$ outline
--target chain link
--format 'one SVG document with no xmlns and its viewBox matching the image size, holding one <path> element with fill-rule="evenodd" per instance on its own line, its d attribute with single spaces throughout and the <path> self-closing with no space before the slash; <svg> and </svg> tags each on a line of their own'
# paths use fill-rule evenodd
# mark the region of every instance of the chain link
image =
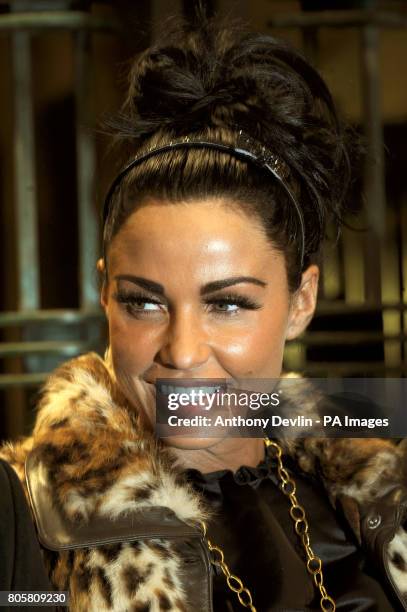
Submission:
<svg viewBox="0 0 407 612">
<path fill-rule="evenodd" d="M 252 612 L 257 612 L 252 600 L 252 596 L 248 588 L 244 586 L 240 578 L 230 572 L 229 568 L 224 560 L 224 554 L 221 548 L 213 544 L 207 537 L 207 527 L 205 521 L 199 521 L 203 529 L 203 534 L 208 548 L 211 553 L 211 563 L 220 567 L 224 575 L 225 575 L 227 584 L 230 590 L 236 593 L 239 601 L 242 606 L 249 609 Z M 218 555 L 217 559 L 215 555 Z"/>
<path fill-rule="evenodd" d="M 291 505 L 289 512 L 291 517 L 294 522 L 294 527 L 296 532 L 300 538 L 307 556 L 306 568 L 308 572 L 312 575 L 315 586 L 319 589 L 321 595 L 320 604 L 321 609 L 325 612 L 334 612 L 336 609 L 336 605 L 333 599 L 329 596 L 323 583 L 322 561 L 311 549 L 309 535 L 309 527 L 304 508 L 299 503 L 295 495 L 296 489 L 296 484 L 282 464 L 282 448 L 275 442 L 265 437 L 264 441 L 270 456 L 277 460 L 277 471 L 281 481 L 281 491 L 289 498 Z"/>
<path fill-rule="evenodd" d="M 282 449 L 277 443 L 265 437 L 264 442 L 270 456 L 277 460 L 277 472 L 281 481 L 280 487 L 283 493 L 289 498 L 291 505 L 289 512 L 294 524 L 294 529 L 300 538 L 307 556 L 306 568 L 308 572 L 312 575 L 315 586 L 319 589 L 321 595 L 320 604 L 321 610 L 325 612 L 335 612 L 336 605 L 333 599 L 328 594 L 323 583 L 322 561 L 312 550 L 308 533 L 309 527 L 304 508 L 298 502 L 296 495 L 296 484 L 284 467 L 282 461 Z M 213 565 L 219 566 L 225 577 L 229 589 L 237 594 L 240 604 L 252 612 L 257 612 L 252 600 L 252 596 L 248 588 L 244 586 L 242 580 L 231 572 L 224 559 L 224 553 L 220 547 L 213 544 L 207 537 L 207 527 L 205 521 L 200 521 L 203 531 L 203 535 L 211 555 L 210 560 Z"/>
</svg>

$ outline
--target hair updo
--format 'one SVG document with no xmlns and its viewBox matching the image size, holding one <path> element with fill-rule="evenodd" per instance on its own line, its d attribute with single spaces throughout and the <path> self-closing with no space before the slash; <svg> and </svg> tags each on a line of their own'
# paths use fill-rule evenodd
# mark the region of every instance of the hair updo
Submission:
<svg viewBox="0 0 407 612">
<path fill-rule="evenodd" d="M 173 138 L 188 136 L 236 145 L 239 130 L 243 130 L 283 161 L 289 169 L 289 177 L 285 180 L 300 205 L 305 227 L 305 258 L 301 269 L 299 251 L 298 216 L 284 189 L 263 169 L 223 152 L 206 149 L 181 149 L 157 154 L 132 169 L 121 182 L 111 201 L 103 232 L 104 252 L 130 214 L 149 198 L 176 203 L 218 197 L 260 220 L 266 235 L 276 249 L 284 253 L 290 292 L 298 288 L 303 270 L 320 256 L 328 221 L 335 220 L 338 237 L 348 205 L 354 161 L 359 150 L 355 133 L 338 119 L 330 92 L 320 76 L 299 53 L 284 42 L 268 35 L 243 32 L 202 16 L 195 24 L 177 20 L 175 27 L 154 45 L 143 52 L 132 64 L 127 98 L 119 116 L 108 123 L 121 150 L 126 163 L 147 149 L 167 143 Z"/>
</svg>

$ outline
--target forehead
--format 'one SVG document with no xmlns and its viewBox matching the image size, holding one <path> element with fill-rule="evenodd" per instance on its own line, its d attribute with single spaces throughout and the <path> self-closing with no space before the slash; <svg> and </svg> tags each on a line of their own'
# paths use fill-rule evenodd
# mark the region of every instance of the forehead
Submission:
<svg viewBox="0 0 407 612">
<path fill-rule="evenodd" d="M 282 255 L 275 250 L 266 236 L 259 220 L 221 200 L 211 200 L 177 203 L 157 201 L 152 200 L 139 208 L 128 218 L 112 241 L 109 251 L 109 268 L 138 267 L 147 267 L 152 271 L 184 274 L 187 279 L 198 271 L 209 274 L 216 269 L 217 274 L 228 273 L 232 271 L 241 273 L 243 268 L 247 272 L 267 273 L 273 261 L 282 260 Z"/>
</svg>

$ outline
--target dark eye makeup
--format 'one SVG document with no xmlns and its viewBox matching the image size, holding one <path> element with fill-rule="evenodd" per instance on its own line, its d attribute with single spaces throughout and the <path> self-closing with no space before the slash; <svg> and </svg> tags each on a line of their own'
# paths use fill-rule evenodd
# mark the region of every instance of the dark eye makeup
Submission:
<svg viewBox="0 0 407 612">
<path fill-rule="evenodd" d="M 157 312 L 157 310 L 147 310 L 142 307 L 146 304 L 153 304 L 161 306 L 167 306 L 163 302 L 143 292 L 135 291 L 128 291 L 121 289 L 113 295 L 114 299 L 125 308 L 128 313 L 134 316 L 140 315 L 143 316 L 150 316 Z M 231 317 L 238 314 L 239 310 L 256 310 L 262 307 L 261 305 L 249 297 L 229 292 L 230 293 L 214 298 L 209 298 L 205 300 L 205 304 L 223 306 L 224 305 L 228 306 L 233 305 L 238 307 L 238 310 L 225 310 L 221 309 L 213 311 L 216 315 Z"/>
</svg>

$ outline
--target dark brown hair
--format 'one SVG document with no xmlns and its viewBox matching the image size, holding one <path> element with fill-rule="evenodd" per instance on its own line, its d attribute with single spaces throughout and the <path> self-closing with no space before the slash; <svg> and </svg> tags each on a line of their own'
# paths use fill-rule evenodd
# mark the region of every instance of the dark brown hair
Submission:
<svg viewBox="0 0 407 612">
<path fill-rule="evenodd" d="M 283 188 L 264 170 L 222 152 L 202 149 L 174 151 L 158 154 L 130 171 L 114 194 L 104 228 L 104 252 L 131 213 L 150 198 L 177 203 L 212 197 L 220 198 L 260 220 L 267 237 L 285 256 L 289 288 L 293 292 L 299 285 L 302 271 L 313 261 L 318 261 L 329 220 L 334 220 L 338 235 L 347 209 L 350 188 L 353 181 L 352 169 L 360 149 L 354 132 L 339 120 L 329 90 L 320 75 L 300 54 L 286 43 L 268 35 L 244 32 L 234 27 L 224 27 L 219 21 L 201 16 L 193 24 L 178 20 L 173 28 L 153 46 L 144 51 L 132 64 L 127 98 L 120 114 L 110 125 L 127 161 L 149 147 L 167 143 L 173 138 L 190 135 L 235 145 L 240 128 L 285 162 L 290 171 L 287 183 L 300 204 L 305 226 L 305 260 L 301 270 L 299 252 L 298 215 Z"/>
</svg>

